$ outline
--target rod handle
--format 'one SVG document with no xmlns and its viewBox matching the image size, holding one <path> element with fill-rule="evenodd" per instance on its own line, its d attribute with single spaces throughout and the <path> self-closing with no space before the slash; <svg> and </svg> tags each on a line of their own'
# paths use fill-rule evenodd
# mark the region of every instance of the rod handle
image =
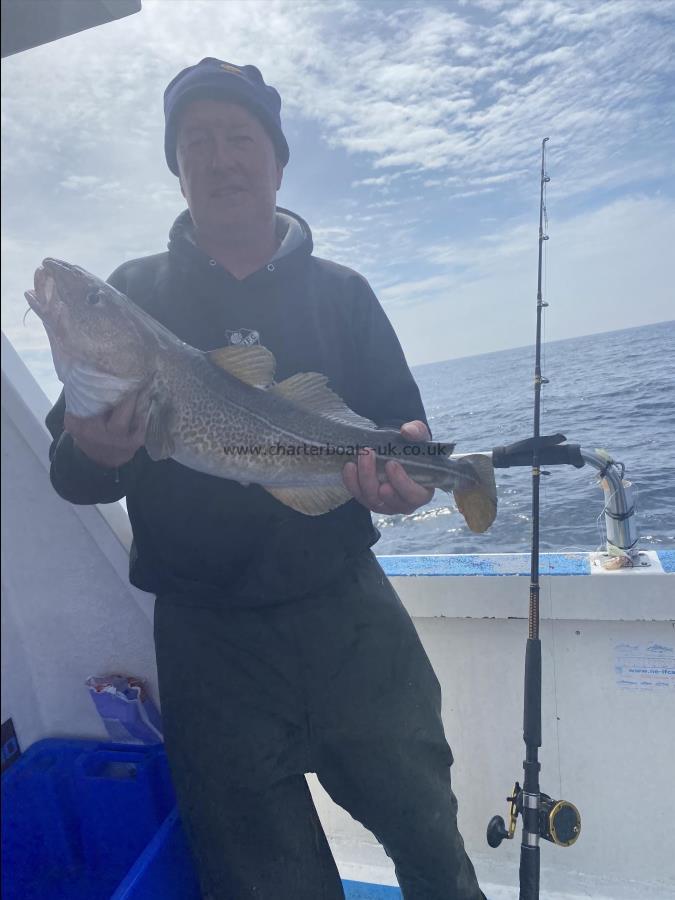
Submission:
<svg viewBox="0 0 675 900">
<path fill-rule="evenodd" d="M 540 876 L 540 850 L 539 846 L 531 846 L 521 845 L 519 876 L 520 889 L 519 896 L 519 900 L 539 900 Z"/>
<path fill-rule="evenodd" d="M 540 465 L 571 465 L 577 468 L 582 468 L 585 464 L 579 444 L 565 444 L 566 437 L 562 434 L 540 436 L 537 442 L 533 437 L 504 446 L 497 447 L 492 450 L 492 460 L 494 468 L 524 467 L 532 466 L 533 454 L 536 445 L 538 449 Z"/>
</svg>

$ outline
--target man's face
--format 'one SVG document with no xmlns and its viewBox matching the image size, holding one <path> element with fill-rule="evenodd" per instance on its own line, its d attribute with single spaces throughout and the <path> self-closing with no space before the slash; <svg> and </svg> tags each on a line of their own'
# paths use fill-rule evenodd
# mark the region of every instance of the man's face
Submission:
<svg viewBox="0 0 675 900">
<path fill-rule="evenodd" d="M 276 193 L 281 184 L 283 166 L 277 161 L 272 141 L 261 122 L 243 106 L 229 101 L 201 99 L 190 102 L 180 116 L 177 135 L 177 155 L 181 188 L 196 226 L 201 231 L 240 229 L 245 232 L 252 227 L 262 226 L 273 220 L 276 203 Z"/>
</svg>

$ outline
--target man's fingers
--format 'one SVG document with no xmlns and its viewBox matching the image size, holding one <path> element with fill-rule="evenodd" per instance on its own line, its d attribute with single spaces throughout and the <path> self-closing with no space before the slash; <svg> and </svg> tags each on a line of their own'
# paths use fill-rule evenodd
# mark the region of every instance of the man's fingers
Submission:
<svg viewBox="0 0 675 900">
<path fill-rule="evenodd" d="M 138 392 L 134 391 L 123 398 L 110 412 L 107 419 L 107 427 L 110 432 L 120 435 L 129 434 L 133 429 L 133 422 L 138 396 Z"/>
<path fill-rule="evenodd" d="M 69 432 L 80 446 L 89 448 L 93 452 L 98 448 L 136 449 L 143 444 L 145 433 L 149 400 L 139 392 L 133 392 L 123 398 L 121 402 L 110 411 L 96 416 L 85 418 L 76 417 L 69 413 L 64 414 L 64 429 Z"/>
<path fill-rule="evenodd" d="M 431 501 L 434 491 L 418 484 L 408 476 L 400 463 L 391 460 L 386 463 L 385 471 L 387 475 L 387 481 L 380 483 L 376 472 L 376 457 L 373 451 L 360 455 L 357 464 L 347 463 L 343 469 L 343 482 L 352 495 L 366 507 L 377 513 L 384 514 L 408 514 Z"/>
<path fill-rule="evenodd" d="M 417 507 L 405 501 L 399 496 L 390 483 L 384 482 L 380 487 L 379 495 L 380 499 L 380 508 L 376 510 L 381 514 L 393 515 L 394 514 L 406 514 L 412 512 Z"/>
<path fill-rule="evenodd" d="M 70 434 L 75 438 L 95 439 L 104 433 L 105 426 L 101 416 L 89 417 L 84 418 L 75 416 L 69 413 L 65 413 L 64 418 L 64 430 Z"/>
<path fill-rule="evenodd" d="M 363 500 L 358 478 L 357 464 L 350 462 L 343 467 L 342 477 L 346 488 L 355 498 L 361 502 L 363 502 Z"/>
<path fill-rule="evenodd" d="M 81 430 L 81 424 L 83 420 L 78 418 L 67 412 L 64 415 L 64 430 L 72 435 L 74 435 Z"/>
<path fill-rule="evenodd" d="M 403 424 L 400 429 L 401 434 L 407 439 L 413 441 L 424 441 L 430 439 L 430 433 L 425 423 L 420 420 L 415 420 L 404 424 Z"/>
<path fill-rule="evenodd" d="M 434 490 L 425 487 L 417 483 L 407 475 L 403 467 L 397 461 L 387 461 L 385 468 L 388 479 L 399 500 L 406 505 L 410 505 L 414 508 L 424 505 L 430 501 L 434 494 Z"/>
<path fill-rule="evenodd" d="M 359 456 L 359 463 L 350 462 L 345 464 L 342 471 L 343 483 L 355 499 L 367 508 L 374 511 L 383 511 L 383 503 L 379 495 L 379 485 L 375 471 L 375 461 L 373 453 L 373 460 L 365 463 L 365 473 L 362 479 L 363 466 L 360 461 L 363 457 Z M 375 486 L 371 479 L 375 476 Z M 365 482 L 367 488 L 363 487 Z"/>
<path fill-rule="evenodd" d="M 369 449 L 359 454 L 357 464 L 359 485 L 367 506 L 372 509 L 376 509 L 381 503 L 379 495 L 379 481 L 376 468 L 376 455 L 373 450 Z"/>
</svg>

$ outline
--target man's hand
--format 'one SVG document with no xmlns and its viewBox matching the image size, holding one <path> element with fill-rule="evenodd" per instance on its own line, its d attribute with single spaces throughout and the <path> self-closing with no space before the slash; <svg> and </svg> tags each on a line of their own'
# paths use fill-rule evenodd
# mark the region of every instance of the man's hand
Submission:
<svg viewBox="0 0 675 900">
<path fill-rule="evenodd" d="M 81 418 L 66 413 L 64 419 L 64 430 L 72 435 L 75 444 L 86 456 L 99 465 L 109 468 L 117 468 L 130 460 L 144 443 L 148 408 L 148 392 L 142 389 L 126 395 L 122 401 L 110 411 L 97 416 Z"/>
<path fill-rule="evenodd" d="M 372 511 L 382 514 L 409 514 L 430 501 L 435 491 L 422 486 L 409 477 L 400 463 L 390 460 L 384 465 L 388 480 L 380 484 L 376 471 L 376 454 L 372 449 L 358 455 L 358 463 L 348 462 L 343 469 L 343 480 L 346 487 L 357 500 Z M 422 441 L 430 439 L 429 431 L 423 422 L 417 420 L 403 424 L 400 430 L 403 437 L 411 441 Z"/>
</svg>

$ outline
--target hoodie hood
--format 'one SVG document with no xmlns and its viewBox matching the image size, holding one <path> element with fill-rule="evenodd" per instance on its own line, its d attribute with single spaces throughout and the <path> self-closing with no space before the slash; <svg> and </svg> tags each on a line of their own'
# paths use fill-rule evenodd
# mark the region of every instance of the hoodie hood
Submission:
<svg viewBox="0 0 675 900">
<path fill-rule="evenodd" d="M 300 216 L 286 209 L 276 207 L 276 236 L 280 244 L 271 259 L 267 261 L 266 266 L 292 257 L 305 257 L 311 255 L 313 248 L 313 241 L 311 231 L 308 225 Z M 208 256 L 196 243 L 195 228 L 189 210 L 185 210 L 176 219 L 170 231 L 168 247 L 170 253 L 181 260 L 195 263 L 216 265 L 215 261 L 210 260 Z"/>
<path fill-rule="evenodd" d="M 287 211 L 277 208 L 276 219 L 276 232 L 277 238 L 280 242 L 279 246 L 271 261 L 278 260 L 288 255 L 303 245 L 307 239 L 312 240 L 309 228 L 302 220 Z"/>
</svg>

